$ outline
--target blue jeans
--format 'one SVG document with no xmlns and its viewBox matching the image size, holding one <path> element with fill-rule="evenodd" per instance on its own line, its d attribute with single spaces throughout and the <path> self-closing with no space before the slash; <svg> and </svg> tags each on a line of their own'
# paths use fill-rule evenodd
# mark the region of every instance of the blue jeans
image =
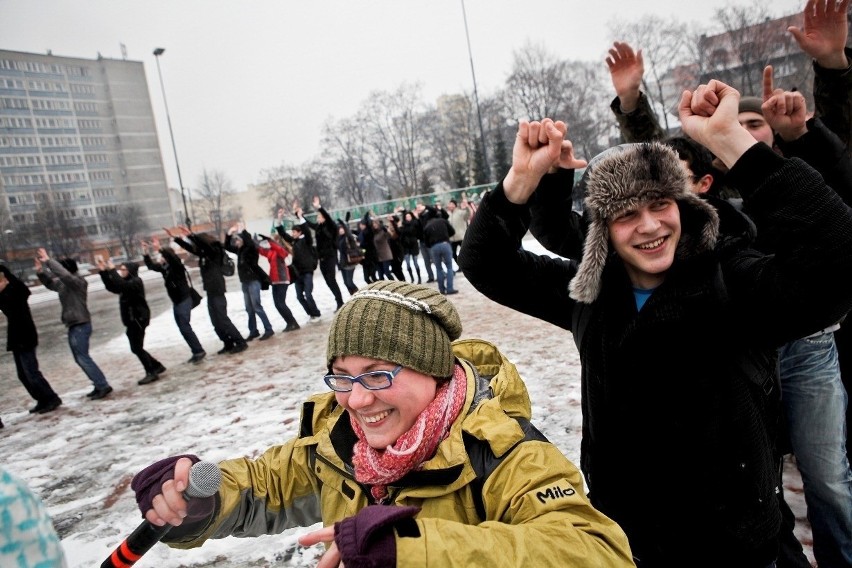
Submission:
<svg viewBox="0 0 852 568">
<path fill-rule="evenodd" d="M 452 260 L 452 250 L 449 242 L 445 241 L 433 245 L 430 250 L 430 254 L 434 263 L 437 274 L 437 281 L 439 290 L 442 294 L 453 290 L 453 282 L 454 274 Z"/>
<path fill-rule="evenodd" d="M 33 399 L 40 403 L 49 403 L 59 398 L 58 396 L 44 377 L 39 368 L 39 364 L 36 355 L 36 348 L 29 350 L 17 350 L 13 351 L 13 355 L 18 377 L 20 381 Z"/>
<path fill-rule="evenodd" d="M 296 290 L 297 299 L 307 313 L 311 317 L 319 317 L 321 314 L 312 296 L 313 284 L 313 273 L 307 273 L 296 276 L 292 279 Z"/>
<path fill-rule="evenodd" d="M 256 320 L 256 316 L 261 319 L 265 331 L 272 331 L 272 326 L 262 306 L 260 297 L 261 287 L 260 281 L 256 280 L 241 283 L 245 307 L 248 317 L 249 333 L 254 336 L 258 331 Z"/>
<path fill-rule="evenodd" d="M 97 389 L 103 389 L 109 386 L 108 382 L 103 373 L 89 355 L 89 341 L 92 331 L 92 327 L 90 322 L 74 325 L 68 328 L 68 337 L 69 345 L 75 361 L 77 363 Z"/>
<path fill-rule="evenodd" d="M 847 566 L 852 564 L 852 474 L 846 452 L 846 408 L 848 400 L 841 379 L 833 332 L 816 337 L 799 339 L 786 344 L 779 351 L 781 375 L 782 401 L 786 415 L 791 443 L 803 481 L 808 518 L 812 527 L 815 558 L 820 566 Z"/>
<path fill-rule="evenodd" d="M 297 324 L 292 312 L 286 304 L 286 295 L 289 284 L 285 283 L 278 283 L 276 284 L 272 284 L 272 296 L 275 307 L 288 326 Z"/>
<path fill-rule="evenodd" d="M 344 283 L 350 295 L 355 293 L 357 291 L 357 287 L 354 282 L 354 274 L 355 270 L 353 266 L 353 268 L 349 269 L 348 268 L 340 270 Z"/>
<path fill-rule="evenodd" d="M 173 305 L 173 313 L 178 329 L 190 348 L 193 355 L 205 352 L 190 324 L 192 308 L 192 300 L 189 296 L 182 301 Z"/>
</svg>

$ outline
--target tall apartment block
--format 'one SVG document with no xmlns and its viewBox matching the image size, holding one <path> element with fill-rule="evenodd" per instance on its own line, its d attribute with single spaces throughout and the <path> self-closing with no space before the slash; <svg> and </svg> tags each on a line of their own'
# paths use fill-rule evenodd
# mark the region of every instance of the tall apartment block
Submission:
<svg viewBox="0 0 852 568">
<path fill-rule="evenodd" d="M 154 229 L 174 224 L 147 81 L 142 62 L 101 58 L 93 60 L 0 50 L 0 210 L 4 249 L 38 245 L 31 234 L 24 243 L 14 235 L 38 225 L 41 211 L 50 207 L 81 239 L 96 245 L 112 242 L 119 229 L 115 225 L 118 211 L 129 205 L 136 205 L 145 226 Z"/>
</svg>

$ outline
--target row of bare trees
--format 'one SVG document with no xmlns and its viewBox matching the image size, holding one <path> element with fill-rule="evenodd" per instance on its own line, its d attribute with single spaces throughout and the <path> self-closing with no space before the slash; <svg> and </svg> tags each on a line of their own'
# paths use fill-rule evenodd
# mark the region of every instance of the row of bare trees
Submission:
<svg viewBox="0 0 852 568">
<path fill-rule="evenodd" d="M 331 208 L 395 199 L 454 188 L 486 184 L 501 179 L 509 169 L 510 152 L 519 118 L 538 119 L 548 116 L 566 121 L 578 156 L 590 158 L 618 140 L 608 103 L 614 95 L 604 61 L 587 62 L 562 58 L 530 42 L 517 51 L 503 88 L 480 99 L 488 161 L 484 158 L 476 105 L 472 93 L 444 96 L 432 104 L 424 101 L 417 84 L 403 84 L 394 91 L 372 92 L 352 116 L 327 119 L 319 155 L 305 164 L 282 163 L 259 172 L 259 180 L 270 214 L 295 202 L 307 204 L 315 194 Z M 796 57 L 795 43 L 786 31 L 787 24 L 799 25 L 800 12 L 772 25 L 764 25 L 775 17 L 767 0 L 757 0 L 748 6 L 730 6 L 717 10 L 714 21 L 702 25 L 649 15 L 630 21 L 614 19 L 610 24 L 611 37 L 643 50 L 646 71 L 643 88 L 658 111 L 660 121 L 667 130 L 677 127 L 672 110 L 681 90 L 715 77 L 730 83 L 746 94 L 759 94 L 762 68 L 771 61 L 782 71 L 777 86 L 799 89 L 809 97 L 812 72 L 808 58 Z M 240 212 L 228 198 L 236 189 L 223 171 L 204 170 L 191 194 L 196 222 L 210 223 L 218 235 Z M 43 242 L 59 253 L 74 254 L 86 240 L 79 228 L 49 203 L 43 204 L 33 222 L 0 239 L 0 247 L 8 247 L 9 238 Z M 100 221 L 107 224 L 129 256 L 133 255 L 138 236 L 151 228 L 140 225 L 139 211 L 125 204 Z"/>
<path fill-rule="evenodd" d="M 538 119 L 548 116 L 567 121 L 578 155 L 590 158 L 612 143 L 617 133 L 608 105 L 614 95 L 603 60 L 593 62 L 566 60 L 531 42 L 516 52 L 503 89 L 480 100 L 489 161 L 486 165 L 482 152 L 477 113 L 472 93 L 443 97 L 431 105 L 422 99 L 418 85 L 403 84 L 395 92 L 373 92 L 351 117 L 329 119 L 322 130 L 326 133 L 319 156 L 301 166 L 285 162 L 261 171 L 259 179 L 271 212 L 296 200 L 305 204 L 316 194 L 325 202 L 340 207 L 498 181 L 508 171 L 511 147 L 519 118 Z M 777 64 L 779 54 L 795 54 L 795 44 L 786 31 L 787 24 L 798 24 L 799 12 L 773 26 L 761 25 L 774 18 L 768 0 L 758 0 L 747 6 L 730 6 L 717 10 L 714 20 L 703 25 L 649 15 L 634 21 L 613 20 L 610 24 L 612 40 L 626 41 L 644 53 L 646 70 L 644 90 L 651 99 L 666 130 L 677 128 L 672 110 L 681 92 L 713 77 L 728 81 L 746 94 L 759 94 L 762 68 L 771 61 Z M 808 59 L 789 55 L 777 84 L 783 88 L 796 88 L 809 96 L 812 73 Z"/>
</svg>

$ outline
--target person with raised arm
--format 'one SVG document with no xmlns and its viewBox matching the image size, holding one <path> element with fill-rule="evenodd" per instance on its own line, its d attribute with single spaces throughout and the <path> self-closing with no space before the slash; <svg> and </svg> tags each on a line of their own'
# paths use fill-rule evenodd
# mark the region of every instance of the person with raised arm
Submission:
<svg viewBox="0 0 852 568">
<path fill-rule="evenodd" d="M 781 521 L 773 425 L 777 410 L 775 375 L 778 346 L 829 325 L 852 307 L 852 289 L 834 276 L 852 268 L 852 212 L 816 171 L 799 160 L 785 159 L 754 139 L 738 122 L 739 92 L 716 80 L 683 93 L 678 109 L 685 134 L 714 153 L 729 169 L 728 175 L 740 190 L 759 232 L 781 235 L 775 255 L 754 248 L 747 219 L 734 209 L 717 210 L 690 191 L 688 174 L 673 150 L 657 142 L 616 146 L 596 160 L 587 180 L 585 205 L 590 219 L 581 259 L 567 260 L 532 254 L 520 246 L 529 224 L 529 198 L 552 168 L 572 169 L 586 165 L 574 157 L 572 144 L 564 139 L 567 126 L 549 119 L 520 123 L 510 171 L 496 189 L 485 196 L 468 231 L 459 261 L 470 283 L 493 300 L 571 331 L 581 359 L 583 430 L 581 467 L 594 505 L 617 522 L 627 533 L 637 567 L 742 566 L 761 568 L 775 565 Z M 508 270 L 515 278 L 500 278 Z"/>
</svg>

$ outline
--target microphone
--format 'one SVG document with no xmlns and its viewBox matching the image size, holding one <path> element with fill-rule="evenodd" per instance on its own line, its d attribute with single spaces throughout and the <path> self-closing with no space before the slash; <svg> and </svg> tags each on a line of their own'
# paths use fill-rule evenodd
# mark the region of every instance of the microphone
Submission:
<svg viewBox="0 0 852 568">
<path fill-rule="evenodd" d="M 167 534 L 173 525 L 156 526 L 144 519 L 143 521 L 113 552 L 101 565 L 101 568 L 128 568 L 134 564 L 149 550 Z M 209 497 L 217 493 L 221 482 L 221 472 L 217 465 L 211 462 L 200 461 L 192 466 L 189 473 L 188 486 L 183 495 L 185 499 L 202 498 Z"/>
</svg>

